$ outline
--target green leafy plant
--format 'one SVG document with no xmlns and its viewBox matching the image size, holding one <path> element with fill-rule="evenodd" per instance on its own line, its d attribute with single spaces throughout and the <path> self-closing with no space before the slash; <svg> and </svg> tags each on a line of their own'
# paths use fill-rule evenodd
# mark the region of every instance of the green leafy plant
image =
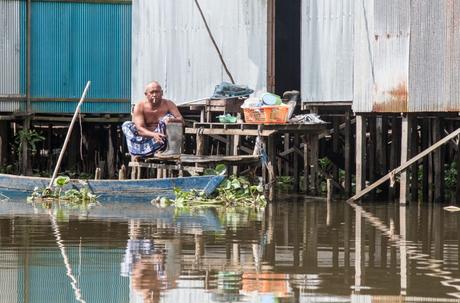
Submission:
<svg viewBox="0 0 460 303">
<path fill-rule="evenodd" d="M 18 131 L 14 139 L 15 143 L 16 148 L 17 146 L 17 150 L 19 153 L 22 149 L 24 142 L 26 142 L 28 146 L 28 149 L 34 154 L 37 150 L 37 143 L 41 142 L 45 140 L 45 137 L 35 130 L 27 130 L 23 129 Z"/>
<path fill-rule="evenodd" d="M 177 208 L 202 207 L 218 207 L 222 206 L 227 207 L 265 207 L 266 201 L 262 186 L 258 185 L 253 185 L 244 177 L 231 176 L 223 181 L 223 183 L 218 187 L 216 196 L 210 197 L 206 197 L 203 192 L 191 191 L 183 191 L 176 188 L 174 191 L 175 195 L 175 199 L 169 199 L 164 197 L 156 200 L 157 205 L 161 207 L 166 207 L 172 205 Z"/>
</svg>

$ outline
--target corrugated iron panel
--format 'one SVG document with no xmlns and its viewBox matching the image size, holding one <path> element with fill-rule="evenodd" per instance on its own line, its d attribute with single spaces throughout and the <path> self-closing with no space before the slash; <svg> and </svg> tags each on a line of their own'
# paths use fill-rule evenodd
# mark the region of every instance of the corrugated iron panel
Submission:
<svg viewBox="0 0 460 303">
<path fill-rule="evenodd" d="M 80 112 L 85 113 L 104 113 L 111 114 L 109 113 L 118 114 L 129 113 L 131 110 L 131 104 L 129 101 L 125 102 L 96 102 L 86 101 L 82 104 Z M 32 107 L 32 111 L 38 113 L 74 113 L 78 102 L 68 101 L 34 101 L 31 103 Z"/>
<path fill-rule="evenodd" d="M 165 96 L 179 103 L 212 95 L 216 85 L 223 81 L 229 81 L 217 54 L 212 44 L 194 1 L 184 0 L 140 0 L 133 3 L 133 26 L 132 101 L 135 103 L 142 99 L 145 85 L 152 80 L 157 80 L 162 84 Z M 266 90 L 267 82 L 267 0 L 201 0 L 200 4 L 213 34 L 231 73 L 238 84 L 247 85 L 260 93 Z"/>
<path fill-rule="evenodd" d="M 384 1 L 375 1 L 374 7 L 375 11 L 374 51 L 375 73 L 373 108 L 373 112 L 406 112 L 408 107 L 409 59 L 410 25 L 410 0 L 386 0 Z"/>
<path fill-rule="evenodd" d="M 20 87 L 21 81 L 20 77 L 21 63 L 21 22 L 20 13 L 21 1 L 4 0 L 0 0 L 0 81 L 0 95 L 21 95 Z"/>
<path fill-rule="evenodd" d="M 374 0 L 356 0 L 354 8 L 354 42 L 353 79 L 353 111 L 358 112 L 371 112 L 372 110 L 373 89 L 375 81 L 375 71 L 373 51 L 374 31 Z"/>
<path fill-rule="evenodd" d="M 303 101 L 324 102 L 333 101 L 351 101 L 353 96 L 353 6 L 354 0 L 326 0 L 322 1 L 312 0 L 302 0 L 301 65 L 301 88 Z"/>
<path fill-rule="evenodd" d="M 12 100 L 7 100 L 0 100 L 0 112 L 22 112 L 26 111 L 26 101 Z"/>
<path fill-rule="evenodd" d="M 409 58 L 410 26 L 410 0 L 366 1 L 362 1 L 363 7 L 358 4 L 356 24 L 356 38 L 357 46 L 355 56 L 355 65 L 361 69 L 355 71 L 355 98 L 353 108 L 356 112 L 406 112 L 408 108 Z M 373 13 L 369 13 L 369 9 L 373 8 Z M 358 39 L 367 39 L 359 43 Z M 359 76 L 359 70 L 365 73 Z M 369 91 L 370 87 L 370 81 L 372 85 L 372 91 Z M 358 61 L 364 58 L 363 62 Z"/>
<path fill-rule="evenodd" d="M 87 97 L 102 99 L 130 99 L 131 57 L 131 5 L 127 4 L 76 3 L 54 2 L 32 2 L 32 86 L 31 91 L 32 97 L 57 98 L 79 98 L 88 79 L 92 81 L 92 85 Z M 48 110 L 53 111 L 61 105 L 49 105 L 53 106 Z"/>
<path fill-rule="evenodd" d="M 445 0 L 434 1 L 424 0 L 412 1 L 411 14 L 410 83 L 410 103 L 409 108 L 410 112 L 433 111 L 460 111 L 460 38 L 460 5 L 457 1 Z"/>
</svg>

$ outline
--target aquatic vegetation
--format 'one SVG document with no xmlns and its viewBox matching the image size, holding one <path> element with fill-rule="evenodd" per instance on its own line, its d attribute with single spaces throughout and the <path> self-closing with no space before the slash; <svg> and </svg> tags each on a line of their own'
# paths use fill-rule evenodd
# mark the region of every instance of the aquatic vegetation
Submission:
<svg viewBox="0 0 460 303">
<path fill-rule="evenodd" d="M 93 204 L 97 202 L 97 196 L 90 192 L 89 187 L 84 185 L 79 189 L 72 188 L 65 191 L 63 191 L 64 186 L 70 182 L 70 178 L 66 176 L 60 176 L 55 179 L 54 184 L 54 188 L 40 188 L 36 187 L 31 195 L 27 199 L 28 202 L 42 202 L 46 203 L 55 202 L 64 202 L 70 205 L 76 206 Z"/>
<path fill-rule="evenodd" d="M 218 187 L 215 195 L 211 197 L 207 197 L 204 193 L 195 191 L 183 191 L 179 189 L 174 190 L 176 199 L 169 199 L 165 197 L 160 198 L 153 201 L 160 207 L 175 206 L 176 208 L 191 207 L 255 207 L 257 208 L 266 206 L 266 199 L 263 193 L 263 187 L 260 185 L 253 185 L 244 177 L 231 176 L 223 181 L 223 183 Z"/>
</svg>

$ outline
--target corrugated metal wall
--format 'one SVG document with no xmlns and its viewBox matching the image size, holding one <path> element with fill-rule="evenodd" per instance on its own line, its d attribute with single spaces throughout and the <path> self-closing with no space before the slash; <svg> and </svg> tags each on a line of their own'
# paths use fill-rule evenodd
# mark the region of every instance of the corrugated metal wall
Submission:
<svg viewBox="0 0 460 303">
<path fill-rule="evenodd" d="M 355 4 L 354 71 L 354 87 L 353 110 L 357 112 L 419 112 L 434 111 L 439 112 L 460 111 L 460 75 L 458 71 L 460 67 L 460 28 L 458 24 L 460 17 L 460 5 L 448 0 L 435 1 L 361 0 Z"/>
<path fill-rule="evenodd" d="M 186 0 L 140 0 L 133 3 L 132 94 L 132 102 L 135 103 L 142 99 L 145 85 L 152 80 L 158 80 L 163 86 L 165 96 L 179 103 L 212 95 L 216 85 L 223 81 L 229 81 L 216 52 L 212 44 L 194 1 Z M 267 0 L 201 0 L 200 4 L 213 34 L 233 77 L 238 84 L 247 85 L 259 93 L 266 90 L 267 84 Z"/>
<path fill-rule="evenodd" d="M 307 102 L 352 101 L 353 94 L 353 4 L 356 0 L 326 0 L 322 1 L 312 0 L 302 0 L 301 62 L 301 84 L 302 100 Z"/>
<path fill-rule="evenodd" d="M 87 80 L 91 80 L 92 84 L 87 97 L 97 99 L 130 99 L 131 53 L 131 5 L 125 4 L 77 3 L 53 2 L 32 2 L 32 39 L 31 94 L 32 98 L 79 98 Z M 33 111 L 42 112 L 73 112 L 76 106 L 63 105 L 58 102 L 49 102 L 45 104 L 38 104 L 32 102 Z M 120 112 L 119 105 L 108 102 L 97 104 L 97 108 L 85 107 L 82 111 L 101 113 Z M 121 112 L 129 113 L 131 107 L 127 102 Z"/>
<path fill-rule="evenodd" d="M 0 96 L 13 96 L 17 97 L 21 95 L 21 70 L 24 64 L 23 59 L 25 58 L 21 54 L 21 49 L 23 41 L 21 41 L 21 9 L 24 5 L 24 2 L 11 0 L 0 0 L 0 75 Z M 0 103 L 0 112 L 19 111 L 23 102 L 16 100 L 6 100 Z"/>
<path fill-rule="evenodd" d="M 420 0 L 411 2 L 411 40 L 410 57 L 409 108 L 410 112 L 425 111 L 460 111 L 460 4 L 458 1 L 440 0 L 436 1 Z"/>
</svg>

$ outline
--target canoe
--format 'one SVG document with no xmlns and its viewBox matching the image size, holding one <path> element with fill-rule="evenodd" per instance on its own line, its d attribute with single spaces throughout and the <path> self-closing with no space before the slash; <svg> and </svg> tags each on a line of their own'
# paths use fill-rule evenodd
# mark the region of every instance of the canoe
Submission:
<svg viewBox="0 0 460 303">
<path fill-rule="evenodd" d="M 174 198 L 174 189 L 177 188 L 183 191 L 189 191 L 193 190 L 202 191 L 207 195 L 212 194 L 225 178 L 224 176 L 216 175 L 200 176 L 159 179 L 118 180 L 83 180 L 73 179 L 63 188 L 66 190 L 72 188 L 78 189 L 87 185 L 91 192 L 106 200 L 111 198 L 116 199 L 121 197 L 135 200 L 142 197 L 142 201 L 155 199 L 157 197 L 163 197 Z M 35 187 L 42 188 L 47 187 L 51 179 L 47 178 L 0 174 L 0 191 L 15 192 L 31 193 Z"/>
</svg>

